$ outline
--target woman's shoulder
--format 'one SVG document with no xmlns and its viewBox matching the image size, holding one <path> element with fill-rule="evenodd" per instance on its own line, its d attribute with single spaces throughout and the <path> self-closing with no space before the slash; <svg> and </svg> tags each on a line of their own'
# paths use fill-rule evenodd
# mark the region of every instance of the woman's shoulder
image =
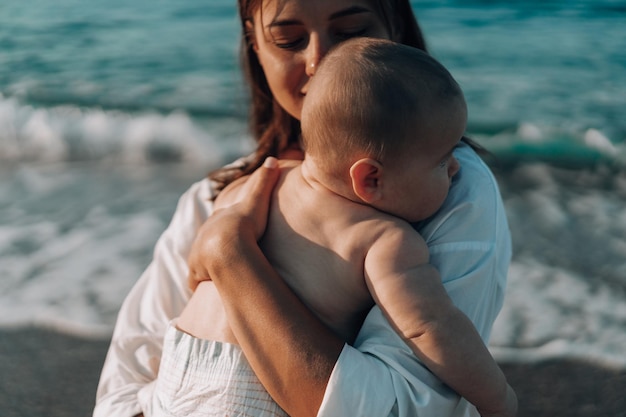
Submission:
<svg viewBox="0 0 626 417">
<path fill-rule="evenodd" d="M 472 182 L 477 181 L 491 183 L 495 184 L 495 179 L 490 169 L 476 151 L 474 151 L 467 143 L 462 143 L 454 150 L 454 157 L 458 160 L 461 167 L 460 177 L 465 177 Z"/>
<path fill-rule="evenodd" d="M 204 207 L 208 205 L 205 203 L 210 203 L 209 206 L 212 206 L 212 200 L 216 197 L 218 193 L 216 190 L 216 184 L 207 177 L 197 181 L 190 186 L 179 199 L 179 206 L 191 204 L 195 206 Z"/>
<path fill-rule="evenodd" d="M 187 203 L 202 207 L 206 206 L 205 202 L 211 202 L 216 198 L 219 193 L 218 188 L 218 184 L 207 176 L 193 183 L 179 199 L 179 205 Z M 253 155 L 239 158 L 232 162 L 227 164 L 222 168 L 235 168 L 243 166 Z M 212 203 L 208 205 L 212 208 Z"/>
<path fill-rule="evenodd" d="M 481 205 L 487 205 L 492 206 L 501 203 L 501 197 L 498 184 L 491 170 L 476 152 L 468 145 L 463 143 L 455 150 L 454 154 L 460 165 L 460 170 L 453 179 L 449 193 L 449 197 L 447 203 L 451 203 L 453 207 L 458 204 L 472 202 Z"/>
<path fill-rule="evenodd" d="M 213 200 L 216 194 L 214 185 L 209 178 L 204 178 L 192 184 L 180 197 L 177 205 L 170 222 L 164 234 L 177 241 L 181 239 L 186 240 L 193 236 L 201 225 L 213 212 Z"/>
<path fill-rule="evenodd" d="M 175 214 L 174 216 L 204 221 L 212 213 L 214 206 L 213 202 L 219 193 L 218 184 L 207 176 L 193 183 L 182 195 L 179 199 Z M 224 166 L 224 168 L 230 168 L 241 167 L 251 159 L 252 155 L 239 158 Z"/>
<path fill-rule="evenodd" d="M 502 200 L 497 182 L 493 174 L 489 168 L 476 152 L 468 145 L 463 143 L 455 150 L 454 155 L 459 162 L 461 168 L 453 180 L 446 200 L 438 212 L 432 217 L 417 225 L 418 229 L 430 245 L 433 240 L 439 240 L 445 236 L 444 240 L 450 238 L 456 240 L 462 239 L 492 240 L 499 234 L 498 230 L 506 226 L 506 217 Z"/>
</svg>

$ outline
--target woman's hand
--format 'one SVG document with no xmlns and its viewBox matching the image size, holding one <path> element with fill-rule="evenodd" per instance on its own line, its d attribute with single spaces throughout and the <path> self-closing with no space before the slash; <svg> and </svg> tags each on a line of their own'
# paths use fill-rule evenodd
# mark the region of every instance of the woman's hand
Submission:
<svg viewBox="0 0 626 417">
<path fill-rule="evenodd" d="M 211 280 L 208 263 L 215 260 L 222 262 L 229 262 L 223 249 L 230 248 L 237 239 L 249 242 L 259 240 L 265 231 L 272 192 L 279 176 L 278 162 L 274 157 L 269 157 L 262 166 L 247 178 L 235 192 L 230 204 L 215 211 L 200 228 L 191 249 L 188 259 L 189 271 L 188 282 L 191 289 L 194 291 L 200 281 Z"/>
</svg>

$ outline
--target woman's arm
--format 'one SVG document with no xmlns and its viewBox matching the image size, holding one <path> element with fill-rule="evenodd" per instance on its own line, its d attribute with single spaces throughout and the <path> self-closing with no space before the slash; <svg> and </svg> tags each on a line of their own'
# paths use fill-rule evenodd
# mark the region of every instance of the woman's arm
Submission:
<svg viewBox="0 0 626 417">
<path fill-rule="evenodd" d="M 329 378 L 345 342 L 321 323 L 302 303 L 275 272 L 256 244 L 242 239 L 228 245 L 228 249 L 222 252 L 227 261 L 211 270 L 211 275 L 216 277 L 215 284 L 222 297 L 231 328 L 253 369 L 270 394 L 289 415 L 296 416 L 316 416 L 324 395 Z M 246 262 L 231 262 L 244 254 Z"/>
</svg>

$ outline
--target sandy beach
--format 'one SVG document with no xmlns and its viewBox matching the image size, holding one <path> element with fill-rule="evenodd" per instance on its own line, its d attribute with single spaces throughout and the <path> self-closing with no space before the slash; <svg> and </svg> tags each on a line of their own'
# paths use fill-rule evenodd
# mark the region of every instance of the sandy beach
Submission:
<svg viewBox="0 0 626 417">
<path fill-rule="evenodd" d="M 99 374 L 108 346 L 107 340 L 86 340 L 46 330 L 32 329 L 0 331 L 0 416 L 5 417 L 81 417 L 91 416 Z M 520 417 L 626 417 L 626 370 L 611 370 L 585 363 L 566 361 L 550 361 L 531 365 L 521 364 L 501 364 L 520 400 Z"/>
<path fill-rule="evenodd" d="M 4 417 L 84 417 L 92 414 L 99 375 L 108 347 L 108 340 L 97 341 L 81 339 L 45 330 L 32 329 L 0 330 L 0 415 Z"/>
</svg>

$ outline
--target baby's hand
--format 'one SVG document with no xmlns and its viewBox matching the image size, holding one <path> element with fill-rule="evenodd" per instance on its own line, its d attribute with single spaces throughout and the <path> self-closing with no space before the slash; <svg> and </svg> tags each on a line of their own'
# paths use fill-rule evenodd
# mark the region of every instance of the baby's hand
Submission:
<svg viewBox="0 0 626 417">
<path fill-rule="evenodd" d="M 514 391 L 510 385 L 507 385 L 507 391 L 504 406 L 505 407 L 498 410 L 489 410 L 477 409 L 482 417 L 516 417 L 518 409 L 518 402 L 517 397 Z"/>
</svg>

